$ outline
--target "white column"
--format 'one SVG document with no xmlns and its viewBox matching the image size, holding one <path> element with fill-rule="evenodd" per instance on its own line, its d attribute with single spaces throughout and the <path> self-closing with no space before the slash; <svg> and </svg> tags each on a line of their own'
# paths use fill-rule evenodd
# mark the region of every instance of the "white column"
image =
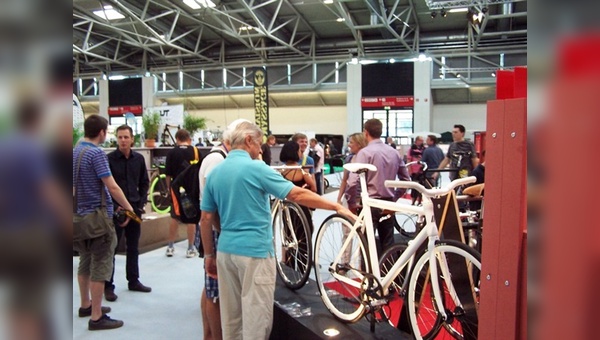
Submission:
<svg viewBox="0 0 600 340">
<path fill-rule="evenodd" d="M 362 131 L 362 110 L 361 106 L 362 88 L 362 75 L 361 64 L 348 64 L 347 67 L 347 130 L 344 136 L 347 136 L 353 133 Z"/>
<path fill-rule="evenodd" d="M 432 131 L 432 107 L 431 84 L 432 60 L 427 60 L 425 61 L 414 61 L 414 131 Z"/>
<path fill-rule="evenodd" d="M 142 80 L 142 103 L 143 113 L 148 108 L 156 106 L 155 103 L 156 105 L 154 98 L 155 98 L 154 91 L 154 81 L 153 77 L 143 77 Z"/>
<path fill-rule="evenodd" d="M 98 115 L 99 115 L 109 120 L 108 111 L 109 103 L 108 84 L 108 80 L 104 79 L 100 79 L 98 82 L 99 90 L 99 110 Z"/>
</svg>

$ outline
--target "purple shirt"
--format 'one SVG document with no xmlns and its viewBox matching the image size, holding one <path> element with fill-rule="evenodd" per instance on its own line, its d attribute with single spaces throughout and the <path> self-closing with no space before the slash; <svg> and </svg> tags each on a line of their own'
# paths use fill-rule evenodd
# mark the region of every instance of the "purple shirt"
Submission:
<svg viewBox="0 0 600 340">
<path fill-rule="evenodd" d="M 367 163 L 377 166 L 377 171 L 373 172 L 368 172 L 366 178 L 369 197 L 375 198 L 392 199 L 397 199 L 404 193 L 405 189 L 396 190 L 393 188 L 388 188 L 383 185 L 386 180 L 396 180 L 396 178 L 401 180 L 410 181 L 407 169 L 397 150 L 394 149 L 383 143 L 379 138 L 372 141 L 364 148 L 354 156 L 353 163 Z M 355 206 L 351 202 L 357 202 L 358 194 L 360 187 L 360 181 L 357 173 L 350 173 L 347 184 L 348 188 L 349 202 L 350 207 Z"/>
</svg>

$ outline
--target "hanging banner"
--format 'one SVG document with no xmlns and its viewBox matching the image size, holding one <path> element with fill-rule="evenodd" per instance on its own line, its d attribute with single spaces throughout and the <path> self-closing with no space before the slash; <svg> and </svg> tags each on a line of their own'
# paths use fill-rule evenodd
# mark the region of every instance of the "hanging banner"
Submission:
<svg viewBox="0 0 600 340">
<path fill-rule="evenodd" d="M 159 112 L 161 119 L 161 125 L 163 126 L 166 124 L 172 126 L 182 126 L 184 117 L 184 107 L 182 103 L 178 105 L 167 105 L 152 107 L 148 108 L 148 112 Z"/>
<path fill-rule="evenodd" d="M 268 98 L 267 76 L 266 69 L 262 68 L 254 68 L 253 72 L 254 74 L 254 96 L 255 118 L 255 123 L 263 132 L 263 142 L 266 141 L 266 138 L 270 132 L 269 125 Z"/>
</svg>

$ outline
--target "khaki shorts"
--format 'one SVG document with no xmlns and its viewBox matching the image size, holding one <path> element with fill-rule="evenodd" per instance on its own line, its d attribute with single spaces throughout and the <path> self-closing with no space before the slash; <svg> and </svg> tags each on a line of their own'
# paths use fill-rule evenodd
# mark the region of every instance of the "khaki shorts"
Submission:
<svg viewBox="0 0 600 340">
<path fill-rule="evenodd" d="M 97 282 L 110 281 L 113 269 L 113 262 L 114 252 L 117 245 L 117 240 L 116 233 L 113 226 L 111 231 L 100 237 L 75 243 L 74 244 L 74 250 L 78 251 L 80 259 L 78 270 L 78 275 L 90 276 L 92 281 Z"/>
</svg>

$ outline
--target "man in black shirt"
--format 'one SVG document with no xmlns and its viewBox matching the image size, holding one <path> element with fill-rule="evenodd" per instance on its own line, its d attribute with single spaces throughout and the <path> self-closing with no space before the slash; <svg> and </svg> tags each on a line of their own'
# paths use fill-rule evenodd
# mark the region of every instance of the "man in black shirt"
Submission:
<svg viewBox="0 0 600 340">
<path fill-rule="evenodd" d="M 133 142 L 133 133 L 132 128 L 126 125 L 122 125 L 117 128 L 116 133 L 118 144 L 118 149 L 108 154 L 109 165 L 113 176 L 118 185 L 133 208 L 135 213 L 140 217 L 143 213 L 149 187 L 149 180 L 144 157 L 131 149 Z M 144 285 L 139 281 L 139 267 L 138 262 L 139 252 L 138 248 L 141 231 L 140 223 L 132 220 L 124 227 L 118 227 L 119 223 L 115 223 L 118 244 L 124 233 L 126 240 L 126 276 L 128 283 L 128 289 L 132 291 L 146 292 L 150 292 L 151 288 Z M 110 281 L 105 281 L 105 298 L 109 301 L 115 301 L 118 297 L 114 292 L 114 256 L 113 258 L 113 274 Z"/>
<path fill-rule="evenodd" d="M 177 145 L 171 150 L 167 154 L 165 166 L 165 171 L 168 187 L 171 188 L 171 182 L 182 172 L 196 159 L 196 153 L 198 156 L 197 160 L 200 160 L 199 152 L 195 153 L 196 147 L 191 145 L 192 140 L 188 131 L 184 129 L 179 129 L 175 136 Z M 177 234 L 179 222 L 179 218 L 176 213 L 172 201 L 171 208 L 171 218 L 169 230 L 169 241 L 166 252 L 166 257 L 172 257 L 174 253 L 174 244 Z M 197 256 L 197 251 L 194 245 L 195 231 L 195 224 L 187 224 L 187 230 L 188 248 L 186 253 L 186 257 L 191 258 Z"/>
<path fill-rule="evenodd" d="M 456 123 L 452 131 L 452 135 L 454 142 L 451 144 L 445 157 L 439 165 L 440 170 L 449 165 L 458 171 L 449 173 L 450 180 L 452 180 L 469 176 L 474 168 L 479 164 L 479 160 L 475 151 L 475 148 L 472 142 L 465 140 L 465 126 Z M 433 173 L 434 179 L 437 179 L 439 173 Z"/>
</svg>

